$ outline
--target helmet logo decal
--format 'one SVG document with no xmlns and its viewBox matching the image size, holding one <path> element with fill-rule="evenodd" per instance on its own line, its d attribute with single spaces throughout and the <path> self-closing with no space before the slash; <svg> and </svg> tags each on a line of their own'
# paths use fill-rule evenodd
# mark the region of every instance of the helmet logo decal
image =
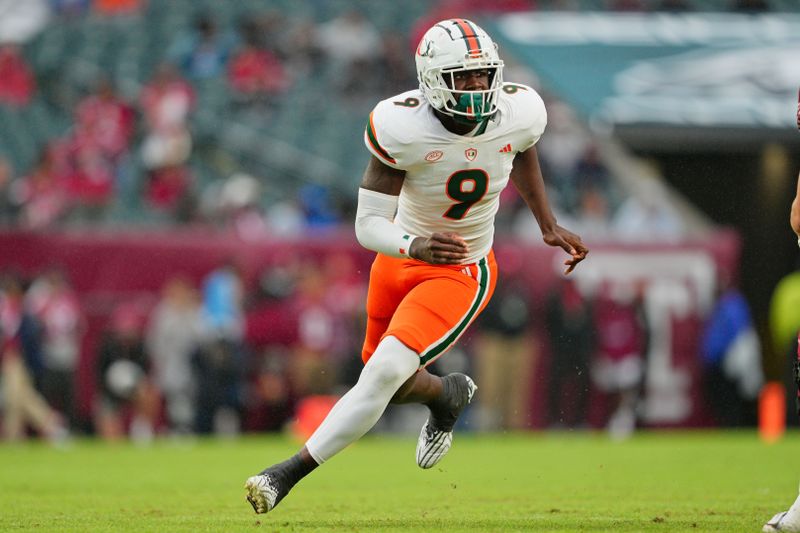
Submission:
<svg viewBox="0 0 800 533">
<path fill-rule="evenodd" d="M 465 157 L 470 161 L 474 161 L 477 156 L 477 149 L 473 148 L 469 148 L 465 150 Z"/>
<path fill-rule="evenodd" d="M 432 57 L 431 48 L 432 42 L 423 38 L 420 42 L 417 48 L 417 55 L 424 57 Z M 425 48 L 423 52 L 422 48 L 425 43 Z"/>
</svg>

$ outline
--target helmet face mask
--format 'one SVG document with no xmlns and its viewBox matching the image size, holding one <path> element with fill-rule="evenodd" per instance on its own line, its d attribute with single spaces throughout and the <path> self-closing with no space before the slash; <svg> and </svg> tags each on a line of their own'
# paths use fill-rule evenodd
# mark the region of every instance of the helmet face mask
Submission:
<svg viewBox="0 0 800 533">
<path fill-rule="evenodd" d="M 496 45 L 482 29 L 473 23 L 464 19 L 452 19 L 435 24 L 423 37 L 417 49 L 415 56 L 420 89 L 429 104 L 439 111 L 461 122 L 478 123 L 496 114 L 498 94 L 503 84 L 502 76 L 503 64 L 498 55 Z M 459 73 L 474 70 L 486 70 L 488 75 L 488 88 L 481 90 L 455 90 L 456 85 L 455 78 Z"/>
</svg>

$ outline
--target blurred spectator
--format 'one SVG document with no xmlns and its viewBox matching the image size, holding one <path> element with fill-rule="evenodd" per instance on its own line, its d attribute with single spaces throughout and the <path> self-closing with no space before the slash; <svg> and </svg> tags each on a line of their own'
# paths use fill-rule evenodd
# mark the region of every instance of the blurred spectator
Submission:
<svg viewBox="0 0 800 533">
<path fill-rule="evenodd" d="M 323 51 L 317 47 L 315 38 L 316 32 L 316 25 L 313 20 L 301 19 L 294 22 L 289 29 L 284 41 L 283 52 L 287 70 L 293 73 L 295 79 L 307 77 L 312 72 L 318 70 L 322 63 L 324 55 Z"/>
<path fill-rule="evenodd" d="M 158 169 L 163 167 L 184 164 L 188 159 L 191 149 L 191 139 L 188 129 L 188 118 L 195 105 L 195 94 L 190 84 L 180 76 L 173 64 L 163 62 L 157 69 L 152 79 L 141 91 L 140 103 L 145 119 L 146 132 L 142 147 L 142 156 L 145 166 L 149 169 Z"/>
<path fill-rule="evenodd" d="M 241 25 L 241 30 L 243 41 L 241 48 L 234 55 L 228 68 L 228 81 L 234 92 L 233 97 L 235 103 L 246 107 L 250 110 L 256 108 L 263 111 L 270 111 L 276 106 L 278 97 L 284 93 L 289 85 L 289 78 L 282 62 L 278 56 L 264 45 L 264 40 L 261 28 L 255 20 L 246 20 Z"/>
<path fill-rule="evenodd" d="M 26 43 L 32 39 L 47 26 L 50 18 L 50 9 L 49 0 L 0 0 L 0 42 Z"/>
<path fill-rule="evenodd" d="M 122 155 L 128 152 L 134 127 L 134 111 L 117 93 L 116 88 L 108 77 L 102 76 L 96 80 L 93 90 L 78 103 L 75 113 L 75 125 L 72 140 L 72 148 L 75 152 L 79 153 L 85 150 L 97 151 L 112 162 L 116 163 Z"/>
<path fill-rule="evenodd" d="M 681 237 L 684 230 L 682 222 L 678 214 L 669 203 L 662 186 L 653 182 L 646 182 L 638 194 L 633 194 L 623 201 L 612 220 L 612 228 L 616 236 L 623 240 L 632 241 L 675 241 Z"/>
<path fill-rule="evenodd" d="M 65 181 L 65 185 L 70 207 L 68 218 L 72 220 L 85 221 L 94 221 L 102 219 L 107 209 L 114 201 L 115 189 L 115 168 L 113 164 L 98 147 L 85 146 L 75 153 L 74 168 Z"/>
<path fill-rule="evenodd" d="M 361 275 L 353 256 L 345 252 L 332 252 L 324 257 L 322 267 L 327 286 L 325 305 L 332 312 L 334 329 L 333 340 L 328 356 L 337 369 L 337 385 L 354 385 L 362 366 L 359 358 L 352 356 L 362 349 L 366 325 L 366 309 L 364 305 L 367 295 L 366 279 Z"/>
<path fill-rule="evenodd" d="M 253 431 L 280 431 L 292 417 L 296 400 L 288 374 L 288 365 L 291 356 L 289 350 L 282 346 L 270 346 L 256 358 L 254 371 L 247 402 L 248 414 L 247 429 Z"/>
<path fill-rule="evenodd" d="M 159 411 L 158 394 L 149 377 L 150 363 L 142 332 L 144 319 L 139 308 L 129 303 L 123 303 L 118 306 L 112 314 L 100 345 L 96 367 L 97 397 L 95 403 L 95 424 L 98 434 L 105 440 L 120 440 L 126 435 L 136 442 L 148 442 L 153 439 Z"/>
<path fill-rule="evenodd" d="M 563 200 L 560 204 L 565 207 L 575 206 L 574 178 L 578 163 L 585 153 L 589 142 L 588 136 L 579 124 L 572 110 L 562 102 L 556 101 L 548 101 L 548 125 L 547 132 L 537 145 L 541 159 L 544 174 L 550 184 L 556 188 Z"/>
<path fill-rule="evenodd" d="M 607 9 L 611 11 L 624 12 L 642 12 L 646 11 L 647 6 L 644 0 L 607 0 Z"/>
<path fill-rule="evenodd" d="M 111 80 L 105 76 L 96 78 L 93 90 L 78 103 L 75 113 L 75 123 L 71 136 L 64 141 L 67 151 L 64 185 L 69 201 L 69 219 L 79 221 L 95 221 L 104 217 L 107 209 L 114 202 L 118 165 L 129 151 L 135 122 L 134 111 L 118 94 Z"/>
<path fill-rule="evenodd" d="M 23 107 L 28 105 L 33 97 L 36 88 L 36 84 L 33 72 L 26 62 L 18 46 L 12 43 L 0 44 L 0 105 L 4 104 L 13 107 Z"/>
<path fill-rule="evenodd" d="M 187 34 L 180 36 L 172 45 L 168 53 L 168 58 L 173 62 L 178 65 L 184 74 L 191 79 L 201 80 L 219 77 L 223 75 L 231 52 L 235 44 L 235 39 L 229 35 L 219 33 L 216 21 L 208 14 L 200 14 L 195 20 L 192 30 Z"/>
<path fill-rule="evenodd" d="M 152 171 L 147 174 L 147 182 L 145 188 L 145 197 L 149 206 L 156 211 L 167 215 L 170 220 L 181 222 L 189 222 L 195 215 L 196 201 L 193 190 L 194 178 L 188 166 L 184 165 L 173 165 L 163 167 Z"/>
<path fill-rule="evenodd" d="M 241 31 L 245 31 L 251 28 L 258 33 L 258 40 L 261 47 L 271 51 L 283 60 L 288 52 L 287 47 L 289 44 L 286 38 L 291 25 L 300 20 L 299 14 L 295 13 L 287 13 L 278 8 L 268 8 L 267 10 L 254 16 L 246 15 L 239 25 Z M 246 24 L 250 21 L 255 21 L 254 25 Z"/>
<path fill-rule="evenodd" d="M 59 416 L 34 388 L 29 370 L 25 364 L 21 331 L 24 318 L 24 294 L 21 282 L 15 275 L 5 274 L 0 281 L 0 387 L 2 391 L 3 421 L 2 435 L 4 439 L 14 441 L 23 440 L 28 424 L 42 436 L 54 442 L 61 442 L 68 434 Z"/>
<path fill-rule="evenodd" d="M 90 4 L 90 0 L 50 0 L 50 4 L 56 14 L 65 17 L 77 17 L 83 15 L 88 11 Z"/>
<path fill-rule="evenodd" d="M 290 257 L 266 268 L 259 277 L 259 284 L 247 315 L 246 341 L 255 354 L 251 365 L 252 373 L 246 399 L 247 419 L 244 426 L 250 431 L 278 430 L 291 418 L 297 397 L 293 387 L 290 372 L 292 354 L 291 347 L 298 344 L 298 308 L 295 301 L 297 267 L 294 258 Z"/>
<path fill-rule="evenodd" d="M 495 230 L 497 234 L 506 234 L 511 233 L 514 229 L 515 222 L 522 216 L 521 213 L 528 211 L 528 216 L 532 216 L 530 212 L 515 187 L 506 187 L 500 194 L 499 200 L 500 204 L 495 220 Z"/>
<path fill-rule="evenodd" d="M 14 200 L 13 191 L 14 171 L 11 162 L 0 154 L 0 227 L 7 226 L 11 224 L 17 217 L 18 206 Z"/>
<path fill-rule="evenodd" d="M 240 270 L 233 260 L 230 260 L 210 273 L 203 282 L 202 295 L 202 316 L 205 330 L 208 336 L 230 339 L 238 342 L 243 338 L 244 324 L 243 304 L 244 300 L 244 286 Z"/>
<path fill-rule="evenodd" d="M 730 5 L 730 9 L 731 11 L 749 14 L 756 14 L 770 11 L 771 7 L 768 0 L 731 0 Z"/>
<path fill-rule="evenodd" d="M 587 189 L 595 189 L 606 195 L 610 194 L 611 180 L 609 171 L 605 164 L 600 157 L 598 147 L 593 143 L 587 145 L 582 155 L 576 164 L 573 183 L 576 190 L 580 193 Z"/>
<path fill-rule="evenodd" d="M 64 181 L 63 166 L 58 162 L 64 158 L 59 156 L 60 148 L 56 145 L 50 145 L 42 150 L 39 160 L 30 174 L 12 183 L 12 201 L 19 207 L 20 225 L 25 228 L 34 229 L 43 229 L 51 226 L 60 220 L 67 211 L 68 207 Z"/>
<path fill-rule="evenodd" d="M 195 421 L 195 430 L 201 434 L 214 434 L 231 436 L 239 433 L 241 429 L 241 419 L 240 415 L 244 368 L 243 362 L 244 358 L 241 344 L 229 338 L 218 337 L 205 340 L 195 353 L 192 361 L 197 387 Z"/>
<path fill-rule="evenodd" d="M 377 80 L 373 73 L 374 62 L 380 59 L 376 54 L 382 47 L 380 35 L 368 19 L 359 11 L 352 9 L 318 26 L 316 33 L 316 44 L 322 52 L 331 62 L 331 68 L 338 72 L 336 79 L 343 94 L 362 93 L 366 90 L 374 90 Z"/>
<path fill-rule="evenodd" d="M 125 15 L 132 15 L 138 13 L 142 10 L 143 6 L 145 0 L 94 0 L 94 9 L 97 13 L 108 16 Z"/>
<path fill-rule="evenodd" d="M 185 221 L 191 218 L 194 210 L 194 198 L 192 194 L 192 175 L 187 163 L 191 152 L 192 142 L 188 126 L 188 118 L 195 105 L 195 93 L 187 81 L 182 78 L 171 63 L 162 63 L 157 69 L 152 80 L 142 90 L 140 104 L 144 114 L 146 129 L 141 151 L 144 165 L 147 170 L 147 179 L 145 187 L 145 197 L 149 206 L 177 220 Z"/>
<path fill-rule="evenodd" d="M 480 383 L 481 391 L 477 412 L 479 428 L 483 430 L 523 430 L 530 426 L 530 401 L 535 361 L 538 355 L 537 343 L 531 341 L 529 329 L 531 312 L 523 283 L 512 275 L 506 271 L 506 276 L 498 282 L 496 293 L 481 316 L 479 333 L 475 347 L 476 382 Z"/>
<path fill-rule="evenodd" d="M 561 427 L 576 428 L 585 424 L 588 403 L 590 381 L 589 376 L 590 363 L 596 340 L 592 302 L 582 295 L 574 279 L 564 277 L 547 299 L 545 314 L 545 326 L 549 339 L 551 356 L 548 386 L 547 422 L 549 427 Z"/>
<path fill-rule="evenodd" d="M 245 323 L 243 306 L 244 286 L 240 270 L 233 261 L 229 261 L 209 274 L 203 282 L 202 319 L 204 340 L 193 360 L 198 389 L 196 420 L 196 430 L 202 434 L 214 433 L 230 435 L 239 433 L 241 427 L 240 416 L 244 353 L 243 339 Z"/>
<path fill-rule="evenodd" d="M 146 334 L 146 345 L 152 361 L 154 381 L 164 400 L 168 424 L 171 431 L 180 434 L 191 433 L 195 414 L 195 400 L 197 389 L 192 370 L 191 359 L 200 342 L 200 310 L 199 299 L 194 289 L 188 281 L 181 277 L 174 277 L 166 282 L 162 289 L 162 297 L 151 314 Z"/>
<path fill-rule="evenodd" d="M 644 312 L 644 281 L 632 281 L 628 283 L 619 282 L 606 287 L 597 298 L 594 307 L 595 320 L 597 335 L 596 356 L 592 364 L 592 378 L 597 388 L 610 396 L 612 412 L 607 424 L 607 428 L 613 438 L 626 438 L 635 430 L 637 422 L 637 407 L 643 375 L 645 358 L 648 350 L 649 330 Z"/>
<path fill-rule="evenodd" d="M 381 83 L 379 91 L 384 94 L 397 94 L 405 91 L 417 84 L 416 74 L 408 60 L 408 52 L 406 48 L 404 36 L 398 32 L 387 32 L 383 34 L 382 52 L 383 57 L 378 66 L 378 78 Z"/>
<path fill-rule="evenodd" d="M 337 210 L 332 198 L 330 189 L 320 185 L 310 184 L 302 187 L 299 192 L 300 204 L 304 214 L 307 227 L 317 230 L 337 226 L 341 220 L 341 217 Z"/>
<path fill-rule="evenodd" d="M 26 303 L 28 310 L 35 318 L 40 326 L 41 334 L 40 348 L 42 361 L 41 390 L 46 400 L 74 427 L 76 422 L 75 388 L 76 372 L 79 362 L 82 337 L 85 329 L 85 322 L 76 293 L 71 287 L 63 271 L 57 268 L 51 268 L 33 282 L 26 295 Z"/>
<path fill-rule="evenodd" d="M 324 272 L 316 262 L 309 260 L 300 266 L 297 279 L 296 303 L 298 311 L 298 340 L 292 355 L 290 372 L 293 388 L 298 396 L 330 393 L 335 383 L 336 376 L 332 362 L 332 356 L 335 351 L 337 339 L 337 315 L 327 299 L 328 280 Z"/>
<path fill-rule="evenodd" d="M 298 329 L 297 306 L 295 302 L 298 268 L 295 258 L 290 258 L 278 264 L 269 266 L 261 273 L 254 299 L 250 303 L 246 319 L 246 340 L 248 345 L 258 351 L 266 350 L 273 346 L 292 346 L 298 343 Z"/>
<path fill-rule="evenodd" d="M 575 231 L 580 233 L 587 242 L 594 240 L 608 240 L 611 234 L 611 223 L 612 217 L 608 203 L 607 195 L 597 188 L 592 187 L 583 189 L 579 192 L 577 209 L 574 214 L 574 225 Z"/>
<path fill-rule="evenodd" d="M 672 12 L 674 13 L 692 11 L 693 7 L 689 1 L 690 0 L 662 0 L 657 8 L 658 11 Z"/>
<path fill-rule="evenodd" d="M 705 371 L 704 380 L 708 403 L 712 409 L 715 420 L 720 426 L 740 426 L 751 425 L 756 422 L 756 401 L 764 381 L 760 342 L 753 323 L 748 303 L 738 289 L 723 279 L 719 296 L 709 317 L 703 334 L 702 348 Z"/>
<path fill-rule="evenodd" d="M 305 228 L 305 216 L 296 198 L 291 197 L 281 200 L 267 207 L 265 215 L 267 225 L 271 234 L 276 237 L 281 238 L 293 238 L 303 235 Z"/>
<path fill-rule="evenodd" d="M 261 207 L 261 186 L 259 180 L 247 174 L 237 173 L 232 175 L 222 183 L 213 183 L 203 191 L 202 208 L 207 219 L 218 225 L 231 229 L 241 238 L 245 240 L 254 240 L 266 237 L 270 232 L 268 225 Z"/>
</svg>

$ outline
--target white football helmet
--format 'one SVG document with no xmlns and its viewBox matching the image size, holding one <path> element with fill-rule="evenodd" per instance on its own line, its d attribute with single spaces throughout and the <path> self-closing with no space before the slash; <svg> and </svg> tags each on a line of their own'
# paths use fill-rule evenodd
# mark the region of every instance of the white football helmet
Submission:
<svg viewBox="0 0 800 533">
<path fill-rule="evenodd" d="M 436 109 L 455 118 L 469 122 L 479 122 L 493 115 L 497 110 L 498 94 L 503 85 L 502 77 L 503 63 L 497 52 L 497 46 L 485 31 L 473 22 L 465 19 L 449 19 L 437 23 L 424 34 L 417 48 L 415 55 L 416 68 L 421 91 L 430 105 Z M 489 89 L 477 91 L 453 91 L 455 73 L 474 69 L 486 69 L 489 73 Z"/>
</svg>

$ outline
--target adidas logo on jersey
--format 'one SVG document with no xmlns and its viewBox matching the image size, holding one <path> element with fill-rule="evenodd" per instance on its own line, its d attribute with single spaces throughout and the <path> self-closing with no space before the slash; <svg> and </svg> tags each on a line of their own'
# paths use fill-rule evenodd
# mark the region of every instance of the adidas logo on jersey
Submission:
<svg viewBox="0 0 800 533">
<path fill-rule="evenodd" d="M 506 144 L 506 145 L 502 147 L 499 151 L 499 153 L 510 153 L 512 150 L 512 148 L 510 144 Z"/>
</svg>

